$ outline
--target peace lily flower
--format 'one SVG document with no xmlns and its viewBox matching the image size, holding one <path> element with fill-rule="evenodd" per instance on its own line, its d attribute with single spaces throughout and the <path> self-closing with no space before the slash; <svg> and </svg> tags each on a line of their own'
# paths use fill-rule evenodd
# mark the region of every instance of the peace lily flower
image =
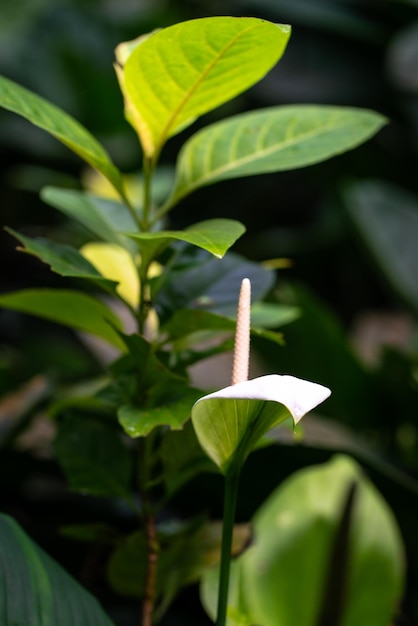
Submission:
<svg viewBox="0 0 418 626">
<path fill-rule="evenodd" d="M 250 281 L 245 278 L 242 284 L 238 309 L 232 385 L 203 397 L 196 402 L 192 409 L 192 420 L 196 434 L 204 450 L 224 474 L 241 467 L 250 452 L 268 430 L 290 418 L 297 424 L 303 416 L 329 397 L 331 391 L 322 385 L 297 378 L 293 376 L 272 374 L 248 380 L 250 313 Z"/>
<path fill-rule="evenodd" d="M 267 431 L 290 417 L 295 425 L 309 411 L 326 399 L 331 393 L 329 389 L 321 385 L 287 375 L 283 376 L 274 374 L 248 380 L 249 351 L 250 341 L 250 281 L 246 278 L 242 283 L 238 308 L 232 381 L 232 385 L 221 390 L 207 395 L 198 400 L 192 408 L 192 422 L 199 441 L 206 454 L 215 462 L 225 477 L 224 509 L 220 574 L 218 592 L 217 626 L 226 626 L 231 550 L 240 470 L 246 458 Z"/>
</svg>

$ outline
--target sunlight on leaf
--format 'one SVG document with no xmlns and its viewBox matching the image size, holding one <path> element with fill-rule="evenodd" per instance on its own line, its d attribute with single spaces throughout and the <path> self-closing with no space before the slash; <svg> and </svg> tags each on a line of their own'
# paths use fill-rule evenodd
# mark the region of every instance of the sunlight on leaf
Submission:
<svg viewBox="0 0 418 626">
<path fill-rule="evenodd" d="M 138 133 L 147 158 L 155 158 L 168 138 L 192 123 L 197 117 L 211 110 L 242 92 L 261 79 L 277 62 L 283 53 L 290 34 L 290 26 L 274 24 L 255 18 L 211 17 L 183 22 L 159 31 L 149 37 L 130 54 L 123 69 L 117 73 L 127 102 L 128 118 Z"/>
<path fill-rule="evenodd" d="M 100 273 L 100 274 L 108 279 L 118 283 L 116 290 L 121 297 L 133 307 L 137 306 L 139 298 L 139 281 L 137 269 L 131 255 L 123 248 L 115 244 L 96 242 L 91 242 L 84 245 L 80 250 L 81 255 L 91 263 Z"/>
<path fill-rule="evenodd" d="M 212 124 L 199 131 L 184 144 L 178 157 L 176 186 L 166 206 L 171 207 L 183 197 L 198 188 L 221 180 L 298 168 L 317 163 L 356 147 L 374 135 L 387 121 L 383 116 L 373 111 L 344 107 L 309 105 L 290 105 L 277 107 L 246 113 Z"/>
</svg>

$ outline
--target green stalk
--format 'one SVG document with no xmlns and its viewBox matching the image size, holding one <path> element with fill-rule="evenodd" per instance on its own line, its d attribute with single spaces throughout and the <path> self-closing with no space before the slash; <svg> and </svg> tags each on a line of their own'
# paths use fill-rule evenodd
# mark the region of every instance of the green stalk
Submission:
<svg viewBox="0 0 418 626">
<path fill-rule="evenodd" d="M 233 532 L 235 519 L 239 478 L 239 470 L 234 469 L 225 476 L 224 507 L 221 555 L 220 574 L 218 593 L 218 601 L 216 626 L 226 626 L 228 598 L 230 571 Z"/>
</svg>

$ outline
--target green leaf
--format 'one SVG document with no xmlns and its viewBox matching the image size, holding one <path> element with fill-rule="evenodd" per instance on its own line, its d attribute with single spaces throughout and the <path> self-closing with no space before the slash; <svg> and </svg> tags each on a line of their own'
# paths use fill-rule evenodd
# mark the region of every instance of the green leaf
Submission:
<svg viewBox="0 0 418 626">
<path fill-rule="evenodd" d="M 356 147 L 374 135 L 388 121 L 381 115 L 372 111 L 347 107 L 307 105 L 294 105 L 270 108 L 242 114 L 208 126 L 194 134 L 183 146 L 178 157 L 176 184 L 172 196 L 167 202 L 166 211 L 182 198 L 196 189 L 222 180 L 303 167 L 322 161 Z"/>
<path fill-rule="evenodd" d="M 160 452 L 164 470 L 164 483 L 167 495 L 171 496 L 194 477 L 203 472 L 217 472 L 216 467 L 208 458 L 203 451 L 198 441 L 194 430 L 191 421 L 188 421 L 181 430 L 170 430 L 165 433 L 161 443 Z"/>
<path fill-rule="evenodd" d="M 157 531 L 160 545 L 159 563 L 156 582 L 157 600 L 157 613 L 160 618 L 180 589 L 198 580 L 203 573 L 218 563 L 220 559 L 222 524 L 218 522 L 207 522 L 197 519 L 184 523 L 172 522 L 165 527 L 161 524 Z M 125 538 L 111 556 L 108 567 L 108 578 L 111 585 L 118 593 L 128 597 L 138 597 L 143 594 L 146 574 L 146 539 L 144 531 L 138 531 Z M 241 552 L 250 539 L 249 527 L 245 525 L 238 525 L 234 527 L 233 550 L 235 554 Z"/>
<path fill-rule="evenodd" d="M 171 343 L 179 339 L 183 339 L 189 335 L 200 334 L 206 331 L 212 331 L 215 333 L 228 331 L 234 334 L 236 329 L 236 319 L 223 316 L 206 311 L 191 309 L 181 309 L 176 311 L 167 323 L 160 328 L 161 336 L 164 337 L 164 343 Z M 283 343 L 282 334 L 265 331 L 263 329 L 251 327 L 251 333 L 256 336 L 267 338 L 281 344 Z M 282 319 L 279 310 L 281 308 L 277 305 L 277 311 L 274 311 L 275 315 L 269 316 L 268 321 L 274 320 L 275 326 L 279 326 L 279 320 L 283 319 L 288 320 L 291 314 L 290 311 L 284 310 Z M 273 313 L 270 309 L 268 313 Z"/>
<path fill-rule="evenodd" d="M 38 258 L 49 265 L 53 271 L 63 276 L 87 279 L 94 281 L 113 292 L 117 283 L 102 276 L 97 270 L 86 258 L 81 255 L 77 249 L 65 244 L 58 244 L 43 238 L 30 238 L 16 232 L 9 228 L 5 229 L 20 240 L 24 247 L 19 249 Z"/>
<path fill-rule="evenodd" d="M 92 495 L 130 497 L 133 466 L 133 457 L 120 437 L 121 433 L 116 430 L 113 424 L 108 424 L 102 421 L 91 419 L 85 416 L 69 415 L 58 421 L 58 433 L 54 443 L 54 450 L 65 473 L 71 489 Z"/>
<path fill-rule="evenodd" d="M 148 435 L 155 428 L 159 426 L 168 426 L 172 429 L 176 430 L 181 429 L 186 420 L 190 418 L 191 408 L 196 401 L 202 394 L 201 390 L 194 389 L 185 387 L 185 385 L 181 385 L 168 401 L 157 406 L 149 407 L 141 407 L 130 405 L 124 405 L 118 411 L 118 418 L 121 425 L 125 431 L 129 436 L 134 438 Z"/>
<path fill-rule="evenodd" d="M 362 624 L 381 626 L 391 623 L 402 591 L 404 571 L 404 558 L 401 537 L 392 513 L 374 487 L 368 482 L 357 465 L 347 457 L 338 456 L 323 466 L 302 470 L 290 478 L 273 494 L 254 517 L 254 532 L 257 540 L 243 557 L 243 582 L 255 622 L 271 626 L 279 624 L 297 624 L 301 626 L 315 626 L 327 614 L 329 623 L 347 626 Z M 350 490 L 355 489 L 350 509 Z"/>
<path fill-rule="evenodd" d="M 0 589 L 0 622 L 6 626 L 57 626 L 73 626 L 77 623 L 83 626 L 113 626 L 111 622 L 95 599 L 74 580 L 54 561 L 34 543 L 10 517 L 0 514 L 0 521 Z"/>
<path fill-rule="evenodd" d="M 23 87 L 0 75 L 0 106 L 23 117 L 33 124 L 50 133 L 93 167 L 102 173 L 122 196 L 124 195 L 121 173 L 112 163 L 107 153 L 99 143 L 85 128 L 69 115 L 54 105 Z"/>
<path fill-rule="evenodd" d="M 127 60 L 121 78 L 123 90 L 128 103 L 129 117 L 139 134 L 145 154 L 150 158 L 155 158 L 168 138 L 192 123 L 197 117 L 211 110 L 242 92 L 261 79 L 277 62 L 284 52 L 290 33 L 290 26 L 274 24 L 255 18 L 212 17 L 183 22 L 154 33 L 133 51 Z"/>
<path fill-rule="evenodd" d="M 122 232 L 135 230 L 136 226 L 132 217 L 127 208 L 124 204 L 81 191 L 65 189 L 54 187 L 45 187 L 41 192 L 41 199 L 67 216 L 78 221 L 97 237 L 107 242 L 118 244 L 132 252 L 135 251 L 135 246 Z"/>
<path fill-rule="evenodd" d="M 241 281 L 246 277 L 250 279 L 252 284 L 252 297 L 254 302 L 264 297 L 274 284 L 275 276 L 273 271 L 262 268 L 260 264 L 249 261 L 230 251 L 222 260 L 209 256 L 207 252 L 193 248 L 192 251 L 187 250 L 178 257 L 169 274 L 163 274 L 161 278 L 164 282 L 157 292 L 155 303 L 158 308 L 160 318 L 163 322 L 177 310 L 186 308 L 203 309 L 226 316 L 235 316 Z"/>
<path fill-rule="evenodd" d="M 235 220 L 225 219 L 212 219 L 194 224 L 185 230 L 181 231 L 165 231 L 130 234 L 129 236 L 140 244 L 142 252 L 154 255 L 157 250 L 161 249 L 172 240 L 179 240 L 194 245 L 207 251 L 221 259 L 227 251 L 245 231 L 245 227 L 239 222 Z"/>
<path fill-rule="evenodd" d="M 41 289 L 28 289 L 0 295 L 0 306 L 9 309 L 33 315 L 82 331 L 98 336 L 120 349 L 124 349 L 125 345 L 114 328 L 121 328 L 121 323 L 118 317 L 104 304 L 96 299 L 77 291 L 67 290 Z"/>
<path fill-rule="evenodd" d="M 383 181 L 370 180 L 354 183 L 347 187 L 344 194 L 348 210 L 364 241 L 372 253 L 377 262 L 380 269 L 394 290 L 398 293 L 418 312 L 418 228 L 417 197 L 400 188 Z"/>
<path fill-rule="evenodd" d="M 201 398 L 192 408 L 192 422 L 199 441 L 206 453 L 216 464 L 222 473 L 227 474 L 233 471 L 239 471 L 247 457 L 267 431 L 290 418 L 297 424 L 304 415 L 326 399 L 330 394 L 330 390 L 323 386 L 290 376 L 268 375 L 233 385 Z"/>
<path fill-rule="evenodd" d="M 327 623 L 337 626 L 357 626 L 362 623 L 371 626 L 384 626 L 391 623 L 401 596 L 404 574 L 404 555 L 401 537 L 392 513 L 373 485 L 366 479 L 358 465 L 348 457 L 338 456 L 322 466 L 303 469 L 292 476 L 276 489 L 258 511 L 252 521 L 254 540 L 248 550 L 235 561 L 232 572 L 228 610 L 228 626 L 246 624 L 316 626 Z M 217 570 L 205 575 L 202 586 L 203 604 L 211 616 L 216 609 Z"/>
</svg>

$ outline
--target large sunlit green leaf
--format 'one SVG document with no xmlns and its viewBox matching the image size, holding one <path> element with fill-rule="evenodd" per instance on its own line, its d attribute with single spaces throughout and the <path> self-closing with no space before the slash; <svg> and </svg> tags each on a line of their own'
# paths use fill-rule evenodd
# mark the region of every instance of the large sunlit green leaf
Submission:
<svg viewBox="0 0 418 626">
<path fill-rule="evenodd" d="M 51 103 L 23 87 L 0 75 L 0 106 L 23 117 L 33 124 L 50 133 L 93 167 L 99 171 L 108 179 L 121 195 L 123 195 L 123 185 L 120 171 L 114 166 L 105 150 L 100 144 L 82 125 L 69 115 Z"/>
<path fill-rule="evenodd" d="M 239 222 L 235 220 L 225 219 L 213 219 L 197 223 L 182 231 L 168 231 L 150 232 L 130 235 L 133 239 L 139 242 L 145 253 L 150 251 L 146 244 L 154 251 L 163 247 L 172 240 L 177 240 L 192 244 L 209 252 L 218 258 L 222 258 L 227 251 L 245 231 L 245 227 Z"/>
<path fill-rule="evenodd" d="M 303 469 L 289 478 L 271 494 L 252 520 L 254 539 L 251 546 L 236 562 L 229 595 L 228 626 L 244 623 L 272 626 L 286 626 L 290 624 L 309 626 L 328 624 L 335 626 L 386 626 L 392 622 L 402 592 L 404 573 L 404 556 L 401 537 L 392 512 L 372 484 L 366 478 L 357 464 L 348 457 L 338 456 L 322 466 Z M 215 609 L 217 577 L 213 574 L 205 576 L 202 589 L 204 604 L 212 615 Z M 242 614 L 243 621 L 237 621 L 233 617 Z"/>
<path fill-rule="evenodd" d="M 105 287 L 109 290 L 114 291 L 116 283 L 107 279 L 97 271 L 95 267 L 83 256 L 79 252 L 76 248 L 65 244 L 59 244 L 44 238 L 30 238 L 16 232 L 11 229 L 6 229 L 12 234 L 25 246 L 21 250 L 38 258 L 49 265 L 53 271 L 63 276 L 87 279 L 91 280 Z"/>
<path fill-rule="evenodd" d="M 290 34 L 290 26 L 272 24 L 268 21 L 252 18 L 212 17 L 183 22 L 154 33 L 133 51 L 126 62 L 121 80 L 126 99 L 129 116 L 139 135 L 146 155 L 151 158 L 158 154 L 167 139 L 187 126 L 198 117 L 241 93 L 262 78 L 277 62 L 283 53 Z"/>
<path fill-rule="evenodd" d="M 206 453 L 216 464 L 222 473 L 226 474 L 240 469 L 247 457 L 268 430 L 290 418 L 295 424 L 306 414 L 329 396 L 330 390 L 323 386 L 290 376 L 268 375 L 239 383 L 203 397 L 192 407 L 192 422 L 199 441 Z"/>
<path fill-rule="evenodd" d="M 308 105 L 293 105 L 270 108 L 242 114 L 213 124 L 199 131 L 184 144 L 178 158 L 176 186 L 166 207 L 171 206 L 196 189 L 222 180 L 252 175 L 304 167 L 324 160 L 356 147 L 374 135 L 387 122 L 383 116 L 373 111 L 346 107 Z"/>
<path fill-rule="evenodd" d="M 126 231 L 133 232 L 136 228 L 133 218 L 124 204 L 88 193 L 76 190 L 64 189 L 53 187 L 45 187 L 41 193 L 41 198 L 48 204 L 63 213 L 67 216 L 78 221 L 97 237 L 105 241 L 123 246 L 132 252 L 135 248 L 134 243 L 121 234 Z"/>
<path fill-rule="evenodd" d="M 58 432 L 54 444 L 54 450 L 65 473 L 71 489 L 94 495 L 129 497 L 131 490 L 131 485 L 133 466 L 133 456 L 121 439 L 120 429 L 115 430 L 114 424 L 110 424 L 103 421 L 91 419 L 84 415 L 68 415 L 58 421 Z"/>
<path fill-rule="evenodd" d="M 405 190 L 383 181 L 369 180 L 351 184 L 345 190 L 345 199 L 349 212 L 366 244 L 374 256 L 381 270 L 395 291 L 401 295 L 418 312 L 418 198 Z"/>
<path fill-rule="evenodd" d="M 71 290 L 37 289 L 26 289 L 0 295 L 0 307 L 6 308 L 40 317 L 69 327 L 78 330 L 93 334 L 104 339 L 111 344 L 119 348 L 125 349 L 124 344 L 114 328 L 121 328 L 121 323 L 118 317 L 102 302 L 80 292 Z"/>
<path fill-rule="evenodd" d="M 113 626 L 94 597 L 85 590 L 25 534 L 21 528 L 8 516 L 0 514 L 0 622 L 5 626 L 73 626 Z"/>
</svg>

